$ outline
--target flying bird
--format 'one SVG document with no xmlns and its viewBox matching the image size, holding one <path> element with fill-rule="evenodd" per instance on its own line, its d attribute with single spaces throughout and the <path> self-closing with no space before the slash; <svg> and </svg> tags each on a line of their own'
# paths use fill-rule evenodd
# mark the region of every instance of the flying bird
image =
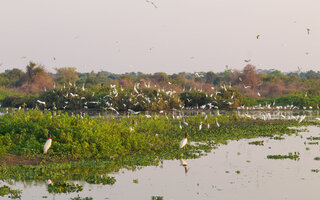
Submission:
<svg viewBox="0 0 320 200">
<path fill-rule="evenodd" d="M 146 0 L 146 2 L 151 4 L 156 8 L 158 8 L 154 2 L 152 1 Z"/>
<path fill-rule="evenodd" d="M 248 59 L 243 61 L 247 62 L 245 63 L 251 62 L 251 59 Z"/>
</svg>

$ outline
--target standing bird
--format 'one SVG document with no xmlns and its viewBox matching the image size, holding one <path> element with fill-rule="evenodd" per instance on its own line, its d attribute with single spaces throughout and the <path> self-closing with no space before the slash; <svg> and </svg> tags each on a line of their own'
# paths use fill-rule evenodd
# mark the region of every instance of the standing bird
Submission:
<svg viewBox="0 0 320 200">
<path fill-rule="evenodd" d="M 180 148 L 183 148 L 187 143 L 187 137 L 188 135 L 189 134 L 185 133 L 185 137 L 180 143 Z"/>
<path fill-rule="evenodd" d="M 46 154 L 48 150 L 51 146 L 52 140 L 50 136 L 50 133 L 48 139 L 46 142 L 43 149 L 44 153 L 45 154 Z"/>
<path fill-rule="evenodd" d="M 256 39 L 259 39 L 260 35 L 258 35 L 257 34 Z"/>
<path fill-rule="evenodd" d="M 305 29 L 307 30 L 307 33 L 309 36 L 310 32 L 310 28 Z"/>
<path fill-rule="evenodd" d="M 220 123 L 219 125 L 217 118 L 216 121 L 217 128 L 218 127 L 220 127 Z"/>
</svg>

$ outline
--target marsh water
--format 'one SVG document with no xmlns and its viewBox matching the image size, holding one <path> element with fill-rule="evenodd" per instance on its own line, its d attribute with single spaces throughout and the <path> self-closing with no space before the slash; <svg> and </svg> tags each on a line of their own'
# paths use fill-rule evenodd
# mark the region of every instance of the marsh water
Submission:
<svg viewBox="0 0 320 200">
<path fill-rule="evenodd" d="M 265 138 L 245 139 L 237 141 L 231 141 L 226 145 L 220 145 L 209 154 L 198 159 L 190 159 L 186 160 L 188 167 L 187 173 L 179 160 L 169 160 L 165 161 L 159 166 L 148 166 L 135 171 L 131 171 L 124 169 L 109 175 L 115 177 L 117 181 L 114 185 L 94 185 L 83 182 L 77 182 L 84 186 L 83 191 L 78 193 L 64 194 L 52 194 L 48 193 L 46 183 L 29 183 L 15 182 L 10 187 L 14 189 L 22 189 L 22 199 L 67 199 L 78 196 L 83 197 L 91 197 L 94 199 L 163 199 L 167 200 L 190 199 L 297 199 L 307 198 L 308 199 L 318 199 L 318 186 L 320 182 L 320 173 L 311 172 L 312 169 L 320 169 L 320 161 L 314 160 L 315 157 L 320 157 L 320 146 L 317 144 L 309 144 L 311 141 L 307 138 L 311 136 L 320 137 L 320 127 L 310 126 L 303 131 L 296 134 L 284 136 L 284 140 L 276 140 L 269 138 Z M 291 152 L 300 152 L 300 160 L 289 160 L 291 159 L 277 160 L 267 159 L 267 155 L 273 155 L 277 154 L 286 155 Z M 263 146 L 248 144 L 250 141 L 265 141 Z"/>
</svg>

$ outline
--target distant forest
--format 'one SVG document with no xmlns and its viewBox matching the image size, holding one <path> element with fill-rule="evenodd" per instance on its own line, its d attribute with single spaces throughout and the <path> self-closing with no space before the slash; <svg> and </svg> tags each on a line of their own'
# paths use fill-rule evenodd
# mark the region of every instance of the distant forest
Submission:
<svg viewBox="0 0 320 200">
<path fill-rule="evenodd" d="M 212 71 L 206 72 L 196 72 L 194 73 L 182 72 L 169 75 L 163 72 L 151 74 L 147 74 L 140 72 L 133 72 L 121 74 L 116 74 L 104 71 L 83 73 L 77 72 L 77 68 L 69 67 L 55 68 L 56 73 L 48 73 L 44 66 L 31 62 L 26 67 L 25 71 L 15 68 L 6 70 L 0 74 L 0 102 L 3 102 L 7 97 L 38 96 L 47 91 L 59 88 L 74 87 L 85 88 L 93 91 L 100 87 L 114 85 L 120 88 L 132 88 L 137 84 L 142 87 L 167 91 L 173 91 L 178 95 L 183 93 L 196 91 L 205 94 L 211 94 L 224 88 L 232 88 L 248 100 L 243 101 L 244 104 L 250 104 L 259 102 L 259 99 L 268 99 L 278 98 L 285 95 L 316 96 L 320 96 L 320 71 L 316 72 L 311 70 L 306 72 L 297 71 L 297 72 L 284 73 L 278 70 L 260 70 L 248 63 L 242 70 L 237 70 L 227 69 L 223 72 L 216 73 Z"/>
</svg>

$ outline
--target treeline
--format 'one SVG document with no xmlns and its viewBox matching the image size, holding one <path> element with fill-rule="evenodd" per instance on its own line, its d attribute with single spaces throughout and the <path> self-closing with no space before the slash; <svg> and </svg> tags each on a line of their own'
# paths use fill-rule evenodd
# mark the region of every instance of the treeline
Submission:
<svg viewBox="0 0 320 200">
<path fill-rule="evenodd" d="M 309 105 L 314 107 L 318 105 L 318 101 L 313 99 L 320 94 L 320 72 L 315 71 L 283 73 L 277 70 L 257 70 L 254 66 L 249 64 L 241 70 L 233 70 L 227 69 L 223 72 L 215 73 L 211 71 L 207 72 L 188 73 L 184 72 L 169 75 L 162 72 L 152 74 L 136 73 L 115 74 L 103 71 L 98 72 L 82 73 L 77 72 L 75 67 L 71 67 L 55 68 L 56 73 L 48 73 L 44 67 L 31 61 L 26 67 L 25 71 L 16 68 L 0 73 L 0 100 L 3 106 L 12 106 L 16 107 L 25 104 L 31 107 L 36 105 L 36 101 L 39 100 L 48 102 L 46 106 L 56 107 L 58 109 L 65 108 L 76 109 L 80 107 L 97 108 L 107 107 L 102 103 L 95 105 L 89 102 L 104 102 L 103 97 L 110 94 L 113 85 L 117 87 L 118 97 L 107 100 L 120 110 L 125 110 L 123 104 L 130 105 L 129 101 L 121 99 L 129 99 L 134 97 L 133 87 L 138 84 L 145 97 L 149 98 L 150 102 L 144 103 L 137 100 L 132 105 L 139 103 L 139 106 L 132 106 L 133 109 L 140 110 L 157 110 L 175 108 L 178 106 L 195 107 L 199 107 L 209 103 L 209 107 L 225 107 L 232 108 L 243 105 L 263 104 L 277 99 L 276 103 L 281 104 L 290 103 L 295 103 L 302 106 Z M 151 102 L 153 98 L 160 97 L 154 95 L 162 95 L 164 103 L 158 102 Z M 79 95 L 81 99 L 65 97 L 69 92 Z M 169 92 L 168 98 L 168 90 L 175 94 L 171 97 Z M 71 103 L 66 107 L 65 102 L 75 102 Z M 230 99 L 233 95 L 234 99 Z M 156 103 L 161 104 L 156 106 Z M 92 95 L 94 92 L 96 96 Z"/>
</svg>

